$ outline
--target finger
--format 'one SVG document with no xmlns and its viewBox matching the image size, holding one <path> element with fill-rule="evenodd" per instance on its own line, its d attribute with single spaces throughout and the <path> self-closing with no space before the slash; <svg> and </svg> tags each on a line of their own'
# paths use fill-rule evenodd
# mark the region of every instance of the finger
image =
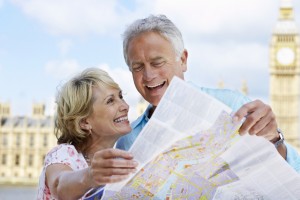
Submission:
<svg viewBox="0 0 300 200">
<path fill-rule="evenodd" d="M 94 180 L 97 185 L 104 185 L 110 183 L 114 183 L 122 181 L 129 177 L 129 175 L 116 175 L 112 176 L 101 176 L 98 178 L 97 178 Z"/>
<path fill-rule="evenodd" d="M 256 108 L 260 106 L 262 104 L 263 104 L 260 100 L 256 100 L 254 101 L 253 101 L 243 105 L 233 116 L 233 121 L 236 122 L 240 121 L 250 113 L 254 111 L 255 109 Z"/>
<path fill-rule="evenodd" d="M 93 174 L 100 176 L 106 176 L 123 175 L 127 175 L 133 173 L 134 173 L 138 170 L 135 168 L 103 168 L 105 169 L 101 169 L 93 172 L 95 173 Z"/>
<path fill-rule="evenodd" d="M 277 125 L 275 121 L 272 121 L 259 132 L 255 135 L 260 136 L 262 136 L 268 140 L 270 141 L 277 137 L 278 137 L 277 126 Z"/>
<path fill-rule="evenodd" d="M 257 122 L 256 123 L 256 124 L 249 129 L 249 134 L 251 135 L 255 135 L 262 136 L 262 133 L 266 133 L 261 131 L 267 126 L 273 130 L 275 130 L 274 127 L 276 126 L 275 115 L 271 112 L 269 112 Z"/>
<path fill-rule="evenodd" d="M 128 152 L 123 150 L 110 148 L 111 149 L 106 149 L 96 152 L 94 156 L 99 156 L 106 159 L 109 158 L 118 158 L 116 157 L 127 159 L 132 159 L 133 157 L 133 155 L 132 154 Z"/>
<path fill-rule="evenodd" d="M 249 131 L 255 124 L 259 119 L 255 118 L 259 116 L 255 113 L 250 113 L 252 114 L 249 114 L 243 123 L 239 130 L 239 134 L 242 135 L 247 134 L 245 133 L 249 133 L 251 136 L 251 132 L 250 134 Z"/>
<path fill-rule="evenodd" d="M 267 106 L 263 106 L 263 107 L 258 108 L 253 112 L 249 114 L 248 114 L 239 131 L 241 135 L 243 135 L 248 132 L 251 136 L 252 135 L 254 134 L 253 129 L 251 133 L 250 131 L 259 121 L 263 119 L 266 114 L 268 115 L 268 108 Z M 261 122 L 263 123 L 259 125 L 262 126 L 264 126 L 269 123 L 268 122 L 264 124 L 264 121 Z M 258 127 L 257 127 L 255 128 L 260 128 Z"/>
<path fill-rule="evenodd" d="M 134 160 L 129 160 L 119 159 L 115 158 L 117 159 L 105 159 L 98 163 L 101 167 L 106 168 L 134 168 L 138 166 L 138 162 L 137 162 Z"/>
<path fill-rule="evenodd" d="M 108 183 L 112 183 L 119 182 L 128 178 L 130 176 L 128 175 L 113 175 L 115 176 L 110 176 L 110 181 L 109 179 L 110 182 Z"/>
</svg>

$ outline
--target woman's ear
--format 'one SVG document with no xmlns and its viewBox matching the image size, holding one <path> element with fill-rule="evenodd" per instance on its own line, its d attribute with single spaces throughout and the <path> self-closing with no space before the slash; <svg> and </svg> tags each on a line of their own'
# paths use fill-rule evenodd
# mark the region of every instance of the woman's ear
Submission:
<svg viewBox="0 0 300 200">
<path fill-rule="evenodd" d="M 86 119 L 82 119 L 81 121 L 80 119 L 80 127 L 84 130 L 88 130 L 88 131 L 92 129 L 91 125 L 89 123 Z"/>
</svg>

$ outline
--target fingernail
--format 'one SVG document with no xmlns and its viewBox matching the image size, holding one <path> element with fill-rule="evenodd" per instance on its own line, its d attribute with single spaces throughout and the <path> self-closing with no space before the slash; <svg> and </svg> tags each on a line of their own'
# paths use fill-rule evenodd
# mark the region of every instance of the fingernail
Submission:
<svg viewBox="0 0 300 200">
<path fill-rule="evenodd" d="M 242 136 L 245 135 L 245 132 L 240 132 L 238 133 Z"/>
<path fill-rule="evenodd" d="M 134 166 L 135 165 L 138 165 L 138 162 L 137 161 L 133 161 Z"/>
<path fill-rule="evenodd" d="M 238 118 L 239 117 L 235 116 L 232 118 L 233 122 L 233 123 L 237 123 L 238 122 Z"/>
</svg>

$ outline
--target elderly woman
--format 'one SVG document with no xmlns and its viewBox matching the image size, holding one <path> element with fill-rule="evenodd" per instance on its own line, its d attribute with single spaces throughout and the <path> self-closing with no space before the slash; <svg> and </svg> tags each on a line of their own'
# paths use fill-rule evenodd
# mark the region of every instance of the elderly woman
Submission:
<svg viewBox="0 0 300 200">
<path fill-rule="evenodd" d="M 115 143 L 119 137 L 132 131 L 128 119 L 128 104 L 124 101 L 121 89 L 105 71 L 94 68 L 89 68 L 84 71 L 64 84 L 57 96 L 57 112 L 55 128 L 55 133 L 58 139 L 58 145 L 49 152 L 46 156 L 43 170 L 41 174 L 37 199 L 79 199 L 92 188 L 124 180 L 128 175 L 136 170 L 137 163 L 129 153 L 118 149 L 112 149 Z"/>
</svg>

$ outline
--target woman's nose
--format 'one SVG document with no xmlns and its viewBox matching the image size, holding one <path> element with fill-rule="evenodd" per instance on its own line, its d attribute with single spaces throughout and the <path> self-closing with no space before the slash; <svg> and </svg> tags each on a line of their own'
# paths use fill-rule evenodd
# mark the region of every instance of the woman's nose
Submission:
<svg viewBox="0 0 300 200">
<path fill-rule="evenodd" d="M 123 100 L 119 103 L 122 103 L 120 105 L 120 109 L 121 111 L 126 110 L 128 111 L 129 109 L 129 105 L 125 102 L 127 101 Z"/>
</svg>

